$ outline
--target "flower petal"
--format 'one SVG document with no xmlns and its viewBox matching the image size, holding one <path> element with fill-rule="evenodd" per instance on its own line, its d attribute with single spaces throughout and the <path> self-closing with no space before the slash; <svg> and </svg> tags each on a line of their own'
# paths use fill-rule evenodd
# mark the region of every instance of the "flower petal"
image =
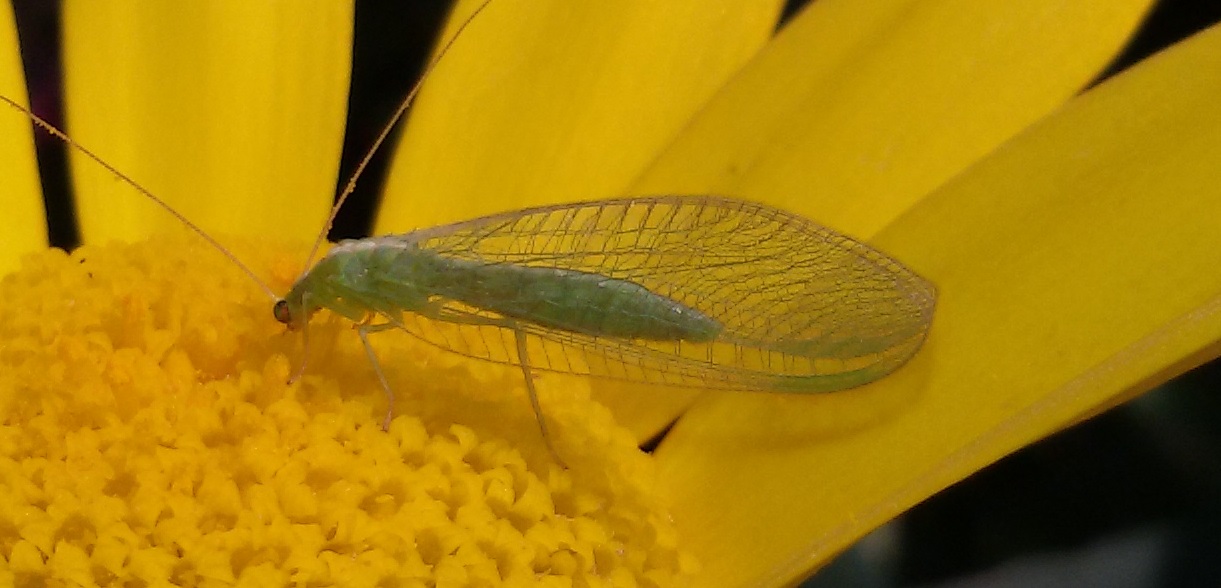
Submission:
<svg viewBox="0 0 1221 588">
<path fill-rule="evenodd" d="M 1103 69 L 1151 5 L 1148 0 L 1065 4 L 1056 0 L 1015 3 L 983 4 L 956 0 L 849 3 L 832 1 L 813 3 L 713 99 L 630 189 L 629 193 L 723 193 L 779 205 L 858 238 L 868 238 L 926 194 L 1064 102 Z M 597 384 L 596 393 L 644 439 L 671 423 L 689 404 L 692 392 L 644 393 Z"/>
<path fill-rule="evenodd" d="M 145 4 L 66 2 L 64 8 L 65 67 L 68 121 L 72 135 L 124 173 L 164 199 L 187 218 L 210 231 L 304 237 L 318 233 L 334 190 L 346 113 L 352 29 L 352 4 L 326 1 L 263 4 L 231 0 L 226 2 Z M 88 242 L 135 237 L 182 224 L 96 166 L 84 164 L 74 153 L 74 168 L 83 239 Z"/>
<path fill-rule="evenodd" d="M 0 276 L 17 268 L 19 256 L 47 246 L 46 227 L 30 118 L 6 105 L 0 105 L 0 161 L 4 161 L 4 173 L 0 174 L 0 185 L 4 214 L 0 216 L 0 232 L 5 236 L 0 241 Z M 0 94 L 28 106 L 16 28 L 11 5 L 6 4 L 0 11 Z"/>
<path fill-rule="evenodd" d="M 1002 3 L 985 3 L 957 0 L 862 3 L 834 1 L 815 2 L 712 101 L 632 189 L 632 193 L 718 193 L 783 205 L 855 237 L 868 238 L 927 193 L 1075 95 L 1112 59 L 1152 3 L 1148 0 L 1066 3 L 1056 0 Z"/>
<path fill-rule="evenodd" d="M 1082 96 L 900 217 L 874 241 L 936 282 L 942 298 L 927 347 L 895 375 L 858 390 L 814 398 L 727 395 L 697 406 L 680 422 L 659 453 L 663 479 L 672 485 L 677 520 L 704 567 L 701 585 L 770 585 L 797 578 L 895 514 L 1018 448 L 1139 393 L 1217 354 L 1221 320 L 1221 241 L 1215 220 L 1221 212 L 1221 190 L 1215 180 L 1216 161 L 1221 160 L 1221 113 L 1215 108 L 1221 77 L 1198 74 L 1221 69 L 1221 28 L 1213 27 Z"/>
<path fill-rule="evenodd" d="M 395 158 L 376 232 L 396 232 L 532 204 L 594 199 L 621 195 L 630 181 L 708 98 L 770 38 L 781 1 L 582 3 L 557 1 L 492 2 L 463 33 L 424 85 Z"/>
</svg>

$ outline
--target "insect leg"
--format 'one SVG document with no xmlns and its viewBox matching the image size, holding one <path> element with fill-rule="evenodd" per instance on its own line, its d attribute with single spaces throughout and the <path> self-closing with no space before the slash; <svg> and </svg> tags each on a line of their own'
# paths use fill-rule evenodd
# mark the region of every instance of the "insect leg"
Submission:
<svg viewBox="0 0 1221 588">
<path fill-rule="evenodd" d="M 457 324 L 462 324 L 499 327 L 513 331 L 520 367 L 524 377 L 527 394 L 545 444 L 555 460 L 563 467 L 568 467 L 558 453 L 552 441 L 535 387 L 526 344 L 526 335 L 513 320 L 506 318 L 495 318 L 456 312 L 439 305 L 425 309 L 415 309 L 420 313 L 435 319 Z"/>
<path fill-rule="evenodd" d="M 302 325 L 302 360 L 297 370 L 290 378 L 287 383 L 291 385 L 300 379 L 304 375 L 307 365 L 309 357 L 309 340 L 308 333 L 310 320 L 306 319 Z M 308 294 L 302 294 L 302 306 L 308 309 Z"/>
<path fill-rule="evenodd" d="M 513 331 L 520 365 L 524 377 L 527 394 L 545 444 L 552 456 L 561 467 L 568 468 L 558 453 L 552 441 L 535 387 L 526 344 L 525 334 L 518 326 L 516 322 L 510 319 L 483 317 L 452 312 L 438 304 L 417 307 L 412 311 L 427 317 L 452 323 L 487 326 L 495 326 Z M 370 359 L 372 360 L 393 407 L 393 394 L 385 380 L 372 350 L 366 338 L 366 334 L 392 328 L 405 328 L 400 318 L 396 318 L 392 313 L 382 312 L 388 323 L 373 325 L 364 322 L 357 327 Z M 388 427 L 390 417 L 388 413 L 386 422 Z"/>
<path fill-rule="evenodd" d="M 388 403 L 387 411 L 382 424 L 382 430 L 388 431 L 393 415 L 395 396 L 386 379 L 375 352 L 368 340 L 367 335 L 371 332 L 376 332 L 388 328 L 393 328 L 392 324 L 371 325 L 366 322 L 358 325 L 356 330 L 362 342 L 368 358 L 372 365 L 376 375 L 387 397 Z"/>
<path fill-rule="evenodd" d="M 567 466 L 559 455 L 552 441 L 537 395 L 533 380 L 526 343 L 525 334 L 512 322 L 508 320 L 513 331 L 520 365 L 522 370 L 529 400 L 536 417 L 539 428 L 546 445 L 553 457 L 561 467 L 567 468 Z"/>
</svg>

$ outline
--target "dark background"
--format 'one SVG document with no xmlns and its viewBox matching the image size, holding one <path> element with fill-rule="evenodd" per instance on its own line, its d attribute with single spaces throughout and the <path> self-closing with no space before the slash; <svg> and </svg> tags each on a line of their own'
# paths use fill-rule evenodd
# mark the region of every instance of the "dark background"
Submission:
<svg viewBox="0 0 1221 588">
<path fill-rule="evenodd" d="M 852 586 L 1061 587 L 1075 586 L 1142 587 L 1221 587 L 1221 435 L 1220 362 L 1213 361 L 1131 403 L 1018 452 L 922 503 L 845 554 L 804 586 Z M 448 7 L 448 2 L 358 2 L 348 129 L 339 179 L 343 182 L 418 75 Z M 59 91 L 58 1 L 16 0 L 15 4 L 32 104 L 40 114 L 62 127 Z M 1221 19 L 1221 1 L 1163 0 L 1099 81 Z M 78 243 L 62 144 L 37 134 L 52 244 L 70 249 Z M 385 169 L 385 157 L 377 158 L 336 222 L 332 238 L 366 236 Z M 791 1 L 785 17 L 795 14 L 807 2 Z"/>
</svg>

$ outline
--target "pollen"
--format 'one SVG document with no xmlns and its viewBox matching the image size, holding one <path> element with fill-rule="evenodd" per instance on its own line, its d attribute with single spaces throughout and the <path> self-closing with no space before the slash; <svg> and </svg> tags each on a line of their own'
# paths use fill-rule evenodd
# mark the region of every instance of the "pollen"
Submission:
<svg viewBox="0 0 1221 588">
<path fill-rule="evenodd" d="M 545 446 L 526 397 L 520 369 L 464 357 L 390 329 L 369 336 L 397 400 L 388 432 L 380 427 L 388 403 L 350 322 L 321 312 L 309 326 L 308 343 L 272 319 L 270 300 L 226 259 L 189 239 L 163 239 L 141 244 L 45 251 L 27 258 L 21 269 L 0 281 L 0 585 L 130 586 L 681 586 L 692 560 L 684 554 L 658 489 L 653 464 L 603 407 L 592 401 L 582 378 L 544 373 L 535 381 L 553 440 L 567 467 L 557 464 Z M 234 250 L 279 291 L 287 290 L 298 248 L 252 243 Z M 288 383 L 304 362 L 304 376 Z"/>
</svg>

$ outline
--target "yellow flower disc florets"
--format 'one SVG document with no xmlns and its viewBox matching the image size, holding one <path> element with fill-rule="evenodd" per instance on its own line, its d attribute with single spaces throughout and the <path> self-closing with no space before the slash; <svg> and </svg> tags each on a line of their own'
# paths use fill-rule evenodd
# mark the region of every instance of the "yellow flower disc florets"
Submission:
<svg viewBox="0 0 1221 588">
<path fill-rule="evenodd" d="M 518 370 L 471 360 L 420 344 L 399 331 L 371 335 L 398 401 L 390 431 L 380 429 L 387 402 L 350 324 L 321 313 L 310 326 L 309 361 L 300 382 L 287 384 L 305 353 L 298 333 L 287 333 L 271 318 L 270 301 L 225 259 L 192 240 L 165 240 L 131 246 L 85 247 L 70 255 L 53 250 L 28 258 L 22 270 L 0 280 L 0 585 L 367 586 L 663 586 L 675 584 L 687 562 L 677 549 L 674 529 L 654 490 L 653 466 L 603 408 L 589 400 L 583 380 L 560 376 L 540 376 L 538 387 L 553 439 L 568 468 L 557 466 L 542 443 Z M 291 280 L 294 255 L 247 247 L 237 251 L 283 290 Z"/>
</svg>

